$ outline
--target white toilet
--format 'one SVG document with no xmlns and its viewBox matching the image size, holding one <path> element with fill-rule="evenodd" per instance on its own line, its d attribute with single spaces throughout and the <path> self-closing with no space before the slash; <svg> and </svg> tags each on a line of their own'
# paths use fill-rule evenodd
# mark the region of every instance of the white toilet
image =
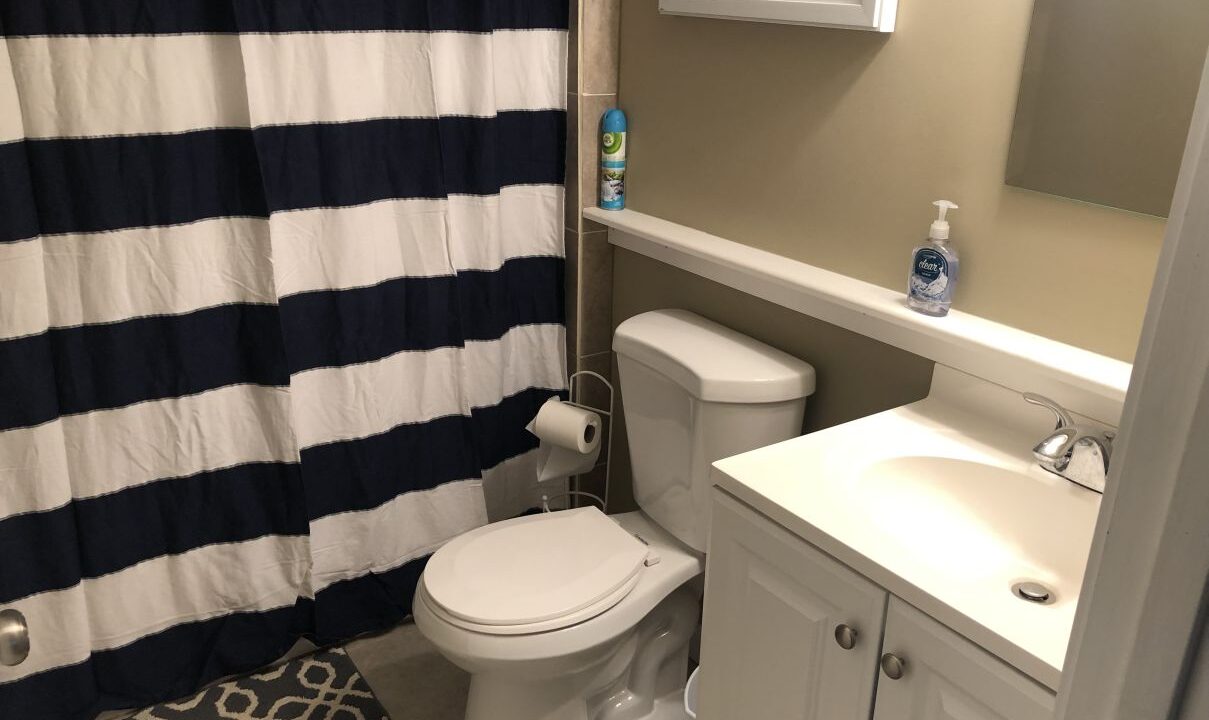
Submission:
<svg viewBox="0 0 1209 720">
<path fill-rule="evenodd" d="M 622 720 L 687 718 L 681 702 L 686 677 L 687 649 L 699 618 L 700 592 L 693 580 L 703 572 L 709 517 L 710 465 L 714 460 L 794 437 L 800 432 L 806 397 L 814 391 L 814 372 L 811 365 L 694 314 L 674 309 L 637 315 L 618 326 L 613 345 L 618 357 L 638 512 L 607 516 L 591 507 L 496 522 L 456 538 L 431 556 L 414 599 L 416 626 L 446 657 L 472 674 L 466 720 Z"/>
</svg>

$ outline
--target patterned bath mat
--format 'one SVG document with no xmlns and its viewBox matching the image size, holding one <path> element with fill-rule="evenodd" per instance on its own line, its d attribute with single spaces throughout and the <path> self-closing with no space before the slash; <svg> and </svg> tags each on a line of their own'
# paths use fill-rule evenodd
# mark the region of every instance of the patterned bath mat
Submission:
<svg viewBox="0 0 1209 720">
<path fill-rule="evenodd" d="M 210 687 L 189 698 L 148 708 L 130 716 L 131 720 L 390 720 L 344 649 L 337 648 L 298 658 L 262 673 L 246 676 Z"/>
</svg>

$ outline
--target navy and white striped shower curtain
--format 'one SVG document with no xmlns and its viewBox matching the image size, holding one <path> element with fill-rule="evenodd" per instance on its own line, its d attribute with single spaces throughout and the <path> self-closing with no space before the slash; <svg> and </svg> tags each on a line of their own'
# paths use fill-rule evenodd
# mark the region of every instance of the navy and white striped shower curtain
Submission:
<svg viewBox="0 0 1209 720">
<path fill-rule="evenodd" d="M 0 0 L 0 595 L 0 606 L 25 613 L 33 650 L 22 665 L 0 668 L 0 719 L 72 718 L 181 695 L 207 680 L 270 662 L 305 634 L 324 642 L 387 626 L 406 615 L 425 556 L 450 537 L 487 521 L 484 498 L 501 515 L 524 509 L 535 443 L 523 428 L 544 399 L 565 387 L 562 232 L 567 0 Z"/>
</svg>

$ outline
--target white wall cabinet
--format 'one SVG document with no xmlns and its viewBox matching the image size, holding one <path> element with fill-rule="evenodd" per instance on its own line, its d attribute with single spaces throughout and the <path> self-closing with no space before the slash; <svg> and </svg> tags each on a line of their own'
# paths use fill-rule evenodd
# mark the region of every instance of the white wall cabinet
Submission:
<svg viewBox="0 0 1209 720">
<path fill-rule="evenodd" d="M 700 719 L 705 720 L 942 720 L 1044 720 L 1053 716 L 1054 695 L 1005 663 L 720 490 L 715 490 L 707 566 L 701 654 Z"/>
<path fill-rule="evenodd" d="M 659 0 L 660 11 L 665 13 L 740 20 L 809 25 L 888 32 L 893 32 L 896 16 L 897 0 Z"/>
</svg>

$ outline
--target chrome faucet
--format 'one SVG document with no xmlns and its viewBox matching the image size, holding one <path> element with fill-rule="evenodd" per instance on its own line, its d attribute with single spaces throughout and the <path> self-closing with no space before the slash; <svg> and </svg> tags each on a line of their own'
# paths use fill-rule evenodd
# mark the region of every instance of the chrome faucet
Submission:
<svg viewBox="0 0 1209 720">
<path fill-rule="evenodd" d="M 1104 492 L 1115 433 L 1076 423 L 1071 413 L 1053 400 L 1034 393 L 1024 393 L 1024 401 L 1052 410 L 1057 420 L 1054 430 L 1033 448 L 1033 455 L 1042 468 L 1098 493 Z"/>
</svg>

